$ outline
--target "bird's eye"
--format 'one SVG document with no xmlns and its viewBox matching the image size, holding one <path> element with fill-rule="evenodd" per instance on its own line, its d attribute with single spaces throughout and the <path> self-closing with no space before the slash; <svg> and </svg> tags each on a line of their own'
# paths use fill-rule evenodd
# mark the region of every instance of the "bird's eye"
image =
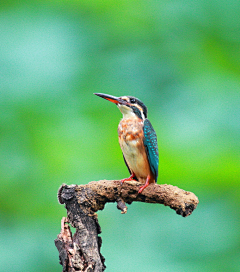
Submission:
<svg viewBox="0 0 240 272">
<path fill-rule="evenodd" d="M 135 103 L 136 102 L 135 98 L 130 98 L 130 103 Z"/>
</svg>

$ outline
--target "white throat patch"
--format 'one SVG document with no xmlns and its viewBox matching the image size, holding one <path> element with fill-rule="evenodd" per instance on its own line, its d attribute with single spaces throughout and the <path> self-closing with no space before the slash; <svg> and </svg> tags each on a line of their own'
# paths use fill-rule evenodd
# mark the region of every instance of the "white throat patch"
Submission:
<svg viewBox="0 0 240 272">
<path fill-rule="evenodd" d="M 132 118 L 130 117 L 135 117 L 135 115 L 131 108 L 124 105 L 122 105 L 118 104 L 117 106 L 123 115 L 123 119 Z"/>
<path fill-rule="evenodd" d="M 125 105 L 117 104 L 119 105 L 117 105 L 119 109 L 123 115 L 123 119 L 125 119 L 133 117 L 137 118 L 137 115 L 134 113 L 132 108 Z M 134 106 L 138 108 L 141 115 L 142 120 L 145 120 L 145 117 L 140 107 L 140 110 L 138 105 Z"/>
</svg>

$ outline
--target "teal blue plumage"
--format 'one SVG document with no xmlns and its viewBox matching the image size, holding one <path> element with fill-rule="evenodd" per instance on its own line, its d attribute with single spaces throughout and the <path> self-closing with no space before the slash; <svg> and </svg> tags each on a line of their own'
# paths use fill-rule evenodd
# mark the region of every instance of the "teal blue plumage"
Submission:
<svg viewBox="0 0 240 272">
<path fill-rule="evenodd" d="M 159 156 L 158 149 L 157 140 L 157 136 L 149 120 L 145 118 L 144 123 L 143 129 L 144 133 L 144 138 L 143 140 L 147 155 L 151 171 L 154 174 L 155 180 L 157 183 L 158 173 Z"/>
</svg>

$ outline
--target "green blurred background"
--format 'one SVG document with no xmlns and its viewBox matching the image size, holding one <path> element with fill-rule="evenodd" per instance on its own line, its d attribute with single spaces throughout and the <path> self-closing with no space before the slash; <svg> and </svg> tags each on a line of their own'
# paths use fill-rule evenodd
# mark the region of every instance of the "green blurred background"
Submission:
<svg viewBox="0 0 240 272">
<path fill-rule="evenodd" d="M 167 272 L 210 271 L 240 271 L 240 218 L 239 214 L 240 134 L 240 4 L 239 0 L 125 1 L 100 0 L 24 1 L 7 0 L 0 4 L 0 214 L 0 271 L 62 271 L 54 241 L 60 230 L 60 219 L 67 214 L 65 208 L 57 202 L 57 191 L 61 184 L 85 184 L 93 180 L 126 178 L 128 174 L 118 142 L 117 126 L 122 114 L 114 105 L 92 94 L 96 91 L 118 96 L 125 95 L 136 96 L 148 106 L 150 119 L 157 133 L 160 152 L 159 183 L 168 183 L 193 192 L 199 197 L 200 204 L 190 217 L 183 218 L 167 207 L 133 202 L 126 215 L 121 215 L 114 204 L 107 205 L 104 211 L 98 212 L 103 238 L 102 254 L 106 257 L 107 272 L 132 271 L 160 271 Z"/>
</svg>

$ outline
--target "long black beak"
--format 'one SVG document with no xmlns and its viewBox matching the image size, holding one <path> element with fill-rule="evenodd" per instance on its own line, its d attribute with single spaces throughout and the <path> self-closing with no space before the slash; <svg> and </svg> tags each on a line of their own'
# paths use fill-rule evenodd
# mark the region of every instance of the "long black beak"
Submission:
<svg viewBox="0 0 240 272">
<path fill-rule="evenodd" d="M 126 105 L 127 103 L 126 101 L 121 99 L 121 98 L 106 94 L 100 93 L 93 93 L 96 95 L 107 100 L 116 104 Z"/>
</svg>

